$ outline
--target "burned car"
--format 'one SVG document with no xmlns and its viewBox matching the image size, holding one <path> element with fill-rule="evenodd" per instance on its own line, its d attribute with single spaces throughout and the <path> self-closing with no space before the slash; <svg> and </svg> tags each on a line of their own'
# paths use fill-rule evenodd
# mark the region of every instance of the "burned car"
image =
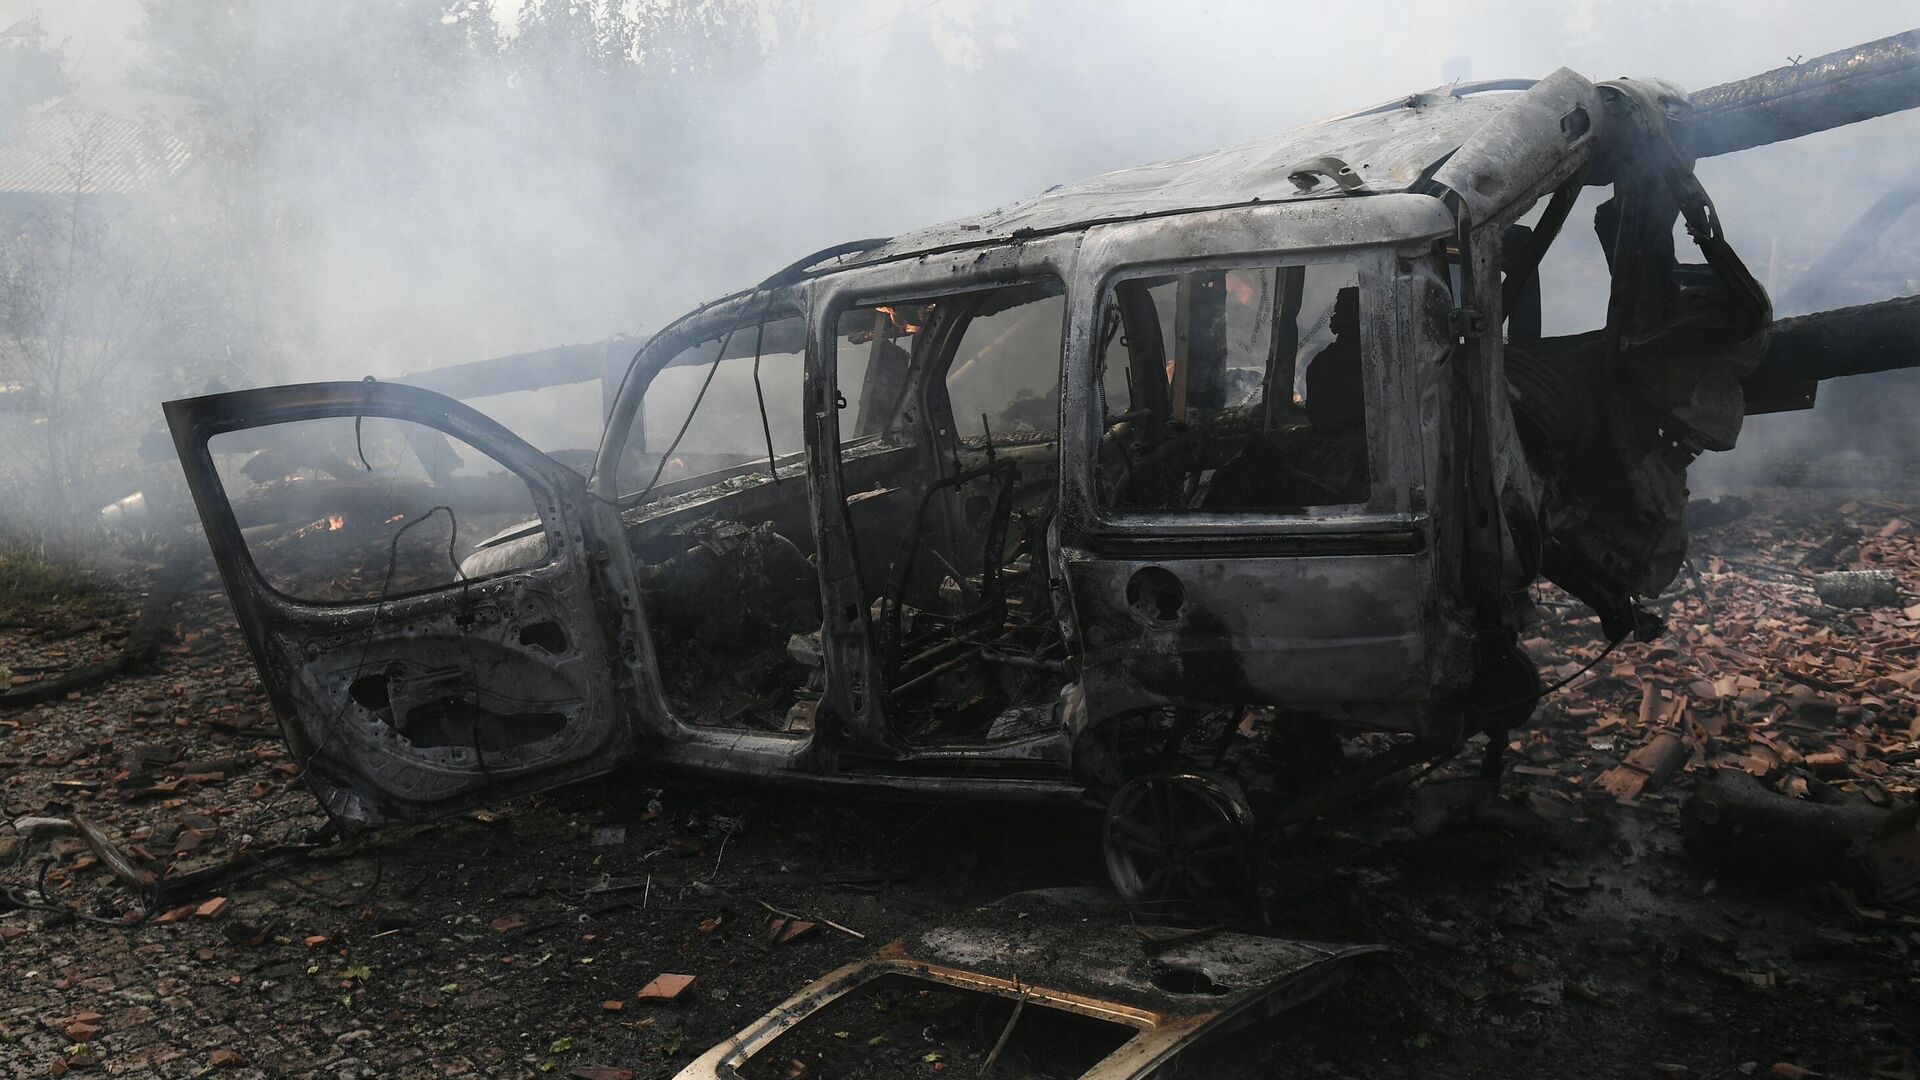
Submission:
<svg viewBox="0 0 1920 1080">
<path fill-rule="evenodd" d="M 1768 297 L 1731 248 L 1690 157 L 1785 137 L 1729 134 L 1729 118 L 1789 100 L 1718 95 L 1716 111 L 1659 80 L 1591 81 L 1565 69 L 1538 81 L 1453 85 L 1220 152 L 1114 172 L 943 227 L 825 250 L 671 323 L 633 356 L 588 476 L 559 464 L 472 408 L 419 388 L 368 380 L 241 391 L 168 403 L 172 434 L 239 620 L 303 772 L 334 819 L 352 826 L 420 820 L 638 764 L 722 777 L 907 796 L 1049 801 L 1106 808 L 1107 865 L 1125 896 L 1164 898 L 1232 889 L 1257 828 L 1299 818 L 1489 732 L 1489 764 L 1544 691 L 1518 640 L 1542 576 L 1594 607 L 1611 642 L 1661 629 L 1650 607 L 1685 557 L 1686 469 L 1702 452 L 1731 449 L 1747 412 L 1810 404 L 1812 379 L 1779 352 Z M 1612 282 L 1605 328 L 1574 336 L 1542 335 L 1539 265 L 1584 187 L 1612 186 L 1595 219 Z M 1906 39 L 1835 76 L 1912 67 Z M 1827 93 L 1799 130 L 1859 120 Z M 1338 736 L 1377 732 L 1373 758 L 1348 761 Z M 1260 754 L 1228 753 L 1244 731 L 1267 733 Z M 1679 222 L 1698 254 L 1675 249 Z"/>
</svg>

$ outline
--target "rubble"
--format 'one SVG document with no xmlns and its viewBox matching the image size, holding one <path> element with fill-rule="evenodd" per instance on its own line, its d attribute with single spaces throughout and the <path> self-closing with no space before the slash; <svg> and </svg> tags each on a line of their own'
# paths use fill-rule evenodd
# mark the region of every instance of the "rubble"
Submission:
<svg viewBox="0 0 1920 1080">
<path fill-rule="evenodd" d="M 643 987 L 636 996 L 643 1001 L 669 1002 L 677 1000 L 681 995 L 690 990 L 696 981 L 696 976 L 684 974 L 663 973 L 656 976 Z"/>
<path fill-rule="evenodd" d="M 1811 498 L 1781 493 L 1700 534 L 1696 556 L 1701 589 L 1678 597 L 1671 625 L 1676 645 L 1625 645 L 1594 676 L 1563 691 L 1542 715 L 1580 726 L 1586 743 L 1549 772 L 1560 783 L 1631 799 L 1680 783 L 1680 820 L 1691 856 L 1727 876 L 1801 888 L 1827 881 L 1845 882 L 1886 903 L 1911 903 L 1902 872 L 1894 869 L 1877 884 L 1865 881 L 1863 860 L 1870 840 L 1914 805 L 1920 724 L 1920 648 L 1913 643 L 1920 613 L 1889 606 L 1835 608 L 1798 566 L 1839 548 L 1819 532 L 1851 538 L 1839 578 L 1910 590 L 1920 577 L 1920 547 L 1906 525 L 1915 508 L 1897 498 Z M 1532 644 L 1549 669 L 1556 660 L 1569 665 L 1590 647 L 1561 622 Z M 1884 858 L 1906 841 L 1902 833 L 1877 849 Z"/>
<path fill-rule="evenodd" d="M 1677 730 L 1668 729 L 1654 732 L 1646 743 L 1631 753 L 1622 764 L 1602 775 L 1596 782 L 1601 789 L 1621 799 L 1634 799 L 1647 789 L 1660 787 L 1682 766 L 1691 754 L 1691 750 Z"/>
<path fill-rule="evenodd" d="M 1512 738 L 1506 779 L 1490 785 L 1467 759 L 1441 766 L 1409 796 L 1351 804 L 1263 843 L 1262 878 L 1277 932 L 1293 937 L 1390 943 L 1401 976 L 1376 989 L 1363 983 L 1194 1055 L 1181 1069 L 1205 1076 L 1495 1074 L 1544 1044 L 1563 1049 L 1569 1076 L 1610 1076 L 1661 1061 L 1706 1077 L 1753 1058 L 1794 1061 L 1828 1075 L 1873 1075 L 1894 1037 L 1879 1024 L 1920 1025 L 1906 982 L 1920 917 L 1898 889 L 1904 863 L 1891 843 L 1880 876 L 1758 891 L 1680 848 L 1680 807 L 1709 774 L 1754 766 L 1771 797 L 1804 800 L 1826 784 L 1885 813 L 1912 800 L 1920 745 L 1911 639 L 1920 611 L 1829 609 L 1797 566 L 1837 525 L 1859 534 L 1846 568 L 1894 568 L 1909 592 L 1920 584 L 1920 540 L 1910 528 L 1876 535 L 1914 507 L 1894 493 L 1853 500 L 1798 491 L 1750 494 L 1751 513 L 1696 538 L 1697 586 L 1668 601 L 1674 641 L 1624 644 L 1549 700 Z M 559 793 L 438 825 L 320 847 L 158 906 L 110 869 L 75 830 L 35 825 L 0 880 L 27 891 L 49 865 L 38 907 L 0 907 L 0 967 L 42 972 L 13 989 L 18 1018 L 0 1013 L 0 1060 L 42 1073 L 73 1044 L 59 1027 L 88 1011 L 104 1016 L 87 1058 L 117 1071 L 204 1069 L 217 1049 L 244 1049 L 255 1067 L 326 1072 L 340 1060 L 399 1075 L 429 1059 L 466 1072 L 601 1069 L 670 1076 L 818 976 L 1011 890 L 1102 880 L 1067 818 L 1036 829 L 1031 808 L 948 807 L 902 814 L 897 805 L 646 780 Z M 213 578 L 190 587 L 158 669 L 106 684 L 85 699 L 12 712 L 0 731 L 0 785 L 10 817 L 84 818 L 163 883 L 253 861 L 321 824 L 285 750 Z M 1543 590 L 1550 616 L 1526 644 L 1552 680 L 1597 656 L 1590 622 Z M 1597 780 L 1670 730 L 1691 756 L 1662 783 L 1621 804 Z M 670 1006 L 635 996 L 661 972 L 698 974 L 698 984 Z M 765 947 L 769 918 L 794 918 L 867 934 L 815 931 L 785 946 Z M 36 631 L 2 631 L 9 656 L 46 663 Z M 1855 775 L 1822 781 L 1807 760 L 1842 747 Z M 910 1042 L 893 1048 L 902 1072 L 935 1071 Z M 192 915 L 216 894 L 233 905 L 217 922 Z M 217 773 L 165 794 L 144 794 L 158 781 Z M 596 832 L 618 826 L 627 843 L 594 847 Z M 1110 896 L 1075 917 L 1115 918 Z M 174 851 L 189 829 L 207 833 L 198 849 Z M 1257 746 L 1265 719 L 1256 718 L 1239 744 Z M 1439 826 L 1414 834 L 1431 799 Z"/>
<path fill-rule="evenodd" d="M 26 816 L 14 820 L 13 826 L 18 836 L 28 841 L 41 839 L 51 835 L 63 834 L 73 830 L 74 826 L 72 821 L 66 818 Z"/>
<path fill-rule="evenodd" d="M 137 617 L 121 639 L 121 647 L 107 658 L 46 678 L 27 679 L 17 675 L 10 680 L 12 685 L 0 691 L 0 713 L 68 698 L 150 663 L 163 644 L 170 625 L 170 607 L 177 600 L 185 579 L 191 572 L 187 566 L 197 564 L 193 555 L 179 554 L 167 561 L 168 570 L 157 575 Z"/>
</svg>

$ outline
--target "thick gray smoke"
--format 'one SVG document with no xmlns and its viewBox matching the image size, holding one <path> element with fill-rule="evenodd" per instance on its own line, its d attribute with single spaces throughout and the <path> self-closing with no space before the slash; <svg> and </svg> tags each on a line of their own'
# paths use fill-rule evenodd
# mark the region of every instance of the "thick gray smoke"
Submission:
<svg viewBox="0 0 1920 1080">
<path fill-rule="evenodd" d="M 1910 0 L 1823 5 L 1817 16 L 1790 0 L 1676 6 L 1664 3 L 1279 5 L 1260 3 L 1167 4 L 1164 0 L 857 0 L 825 6 L 782 0 L 506 0 L 351 0 L 322 4 L 172 0 L 0 0 L 0 28 L 35 17 L 68 64 L 73 98 L 143 118 L 193 147 L 192 191 L 155 214 L 169 230 L 143 273 L 192 283 L 173 307 L 195 318 L 122 386 L 150 424 L 160 397 L 220 385 L 401 372 L 659 327 L 698 301 L 748 284 L 809 250 L 965 214 L 1096 172 L 1244 140 L 1461 77 L 1537 76 L 1564 65 L 1594 77 L 1654 73 L 1699 88 L 1909 28 Z M 1778 294 L 1849 224 L 1855 207 L 1915 166 L 1911 122 L 1897 118 L 1709 163 L 1702 169 L 1742 252 Z M 1872 252 L 1882 268 L 1840 282 L 1825 306 L 1912 291 L 1912 244 L 1892 235 Z M 1549 268 L 1549 318 L 1580 321 L 1592 265 Z M 1598 255 L 1583 218 L 1567 230 Z"/>
<path fill-rule="evenodd" d="M 1732 241 L 1773 297 L 1777 318 L 1920 294 L 1920 115 L 1909 112 L 1704 162 L 1697 169 L 1729 225 Z M 1848 487 L 1911 484 L 1920 454 L 1920 427 L 1911 419 L 1920 400 L 1920 370 L 1903 370 L 1827 382 L 1819 388 L 1815 410 L 1750 417 L 1735 452 L 1708 456 L 1693 472 L 1695 491 L 1705 494 L 1753 483 L 1812 482 Z"/>
</svg>

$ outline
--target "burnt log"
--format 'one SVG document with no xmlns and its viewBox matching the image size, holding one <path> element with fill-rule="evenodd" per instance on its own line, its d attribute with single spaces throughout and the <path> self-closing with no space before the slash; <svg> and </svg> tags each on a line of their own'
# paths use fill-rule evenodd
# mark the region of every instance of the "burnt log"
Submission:
<svg viewBox="0 0 1920 1080">
<path fill-rule="evenodd" d="M 1867 571 L 1837 571 L 1817 575 L 1814 580 L 1816 594 L 1824 605 L 1837 608 L 1853 609 L 1896 606 L 1902 602 L 1897 576 L 1891 571 L 1871 570 Z"/>
<path fill-rule="evenodd" d="M 1831 310 L 1775 321 L 1767 354 L 1755 375 L 1778 373 L 1803 379 L 1822 380 L 1920 366 L 1920 297 L 1904 297 L 1868 304 Z"/>
<path fill-rule="evenodd" d="M 1863 802 L 1829 804 L 1794 798 L 1774 792 L 1746 773 L 1723 770 L 1710 774 L 1680 808 L 1683 845 L 1690 855 L 1721 874 L 1757 883 L 1787 886 L 1801 886 L 1853 879 L 1857 861 L 1869 841 L 1884 830 L 1891 820 L 1889 812 Z"/>
<path fill-rule="evenodd" d="M 1786 140 L 1920 106 L 1920 30 L 1912 30 L 1689 94 L 1694 109 L 1685 138 L 1685 149 L 1695 157 L 1710 157 Z"/>
<path fill-rule="evenodd" d="M 1743 383 L 1750 413 L 1812 407 L 1814 383 L 1824 380 L 1920 366 L 1920 297 L 1905 297 L 1775 321 L 1763 361 Z"/>
</svg>

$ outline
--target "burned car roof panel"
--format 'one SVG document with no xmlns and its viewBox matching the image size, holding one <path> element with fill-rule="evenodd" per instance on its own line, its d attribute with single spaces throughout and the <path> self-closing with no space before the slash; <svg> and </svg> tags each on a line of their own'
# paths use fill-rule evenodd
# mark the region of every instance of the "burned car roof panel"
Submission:
<svg viewBox="0 0 1920 1080">
<path fill-rule="evenodd" d="M 868 263 L 950 248 L 1005 241 L 1108 222 L 1228 206 L 1325 198 L 1349 190 L 1357 195 L 1410 191 L 1428 169 L 1454 151 L 1511 99 L 1415 95 L 1392 110 L 1330 120 L 1220 150 L 1118 170 L 1062 186 L 981 214 L 909 233 L 861 253 L 849 262 Z M 1345 183 L 1322 174 L 1292 179 L 1306 167 L 1329 159 L 1346 164 L 1354 174 Z"/>
</svg>

